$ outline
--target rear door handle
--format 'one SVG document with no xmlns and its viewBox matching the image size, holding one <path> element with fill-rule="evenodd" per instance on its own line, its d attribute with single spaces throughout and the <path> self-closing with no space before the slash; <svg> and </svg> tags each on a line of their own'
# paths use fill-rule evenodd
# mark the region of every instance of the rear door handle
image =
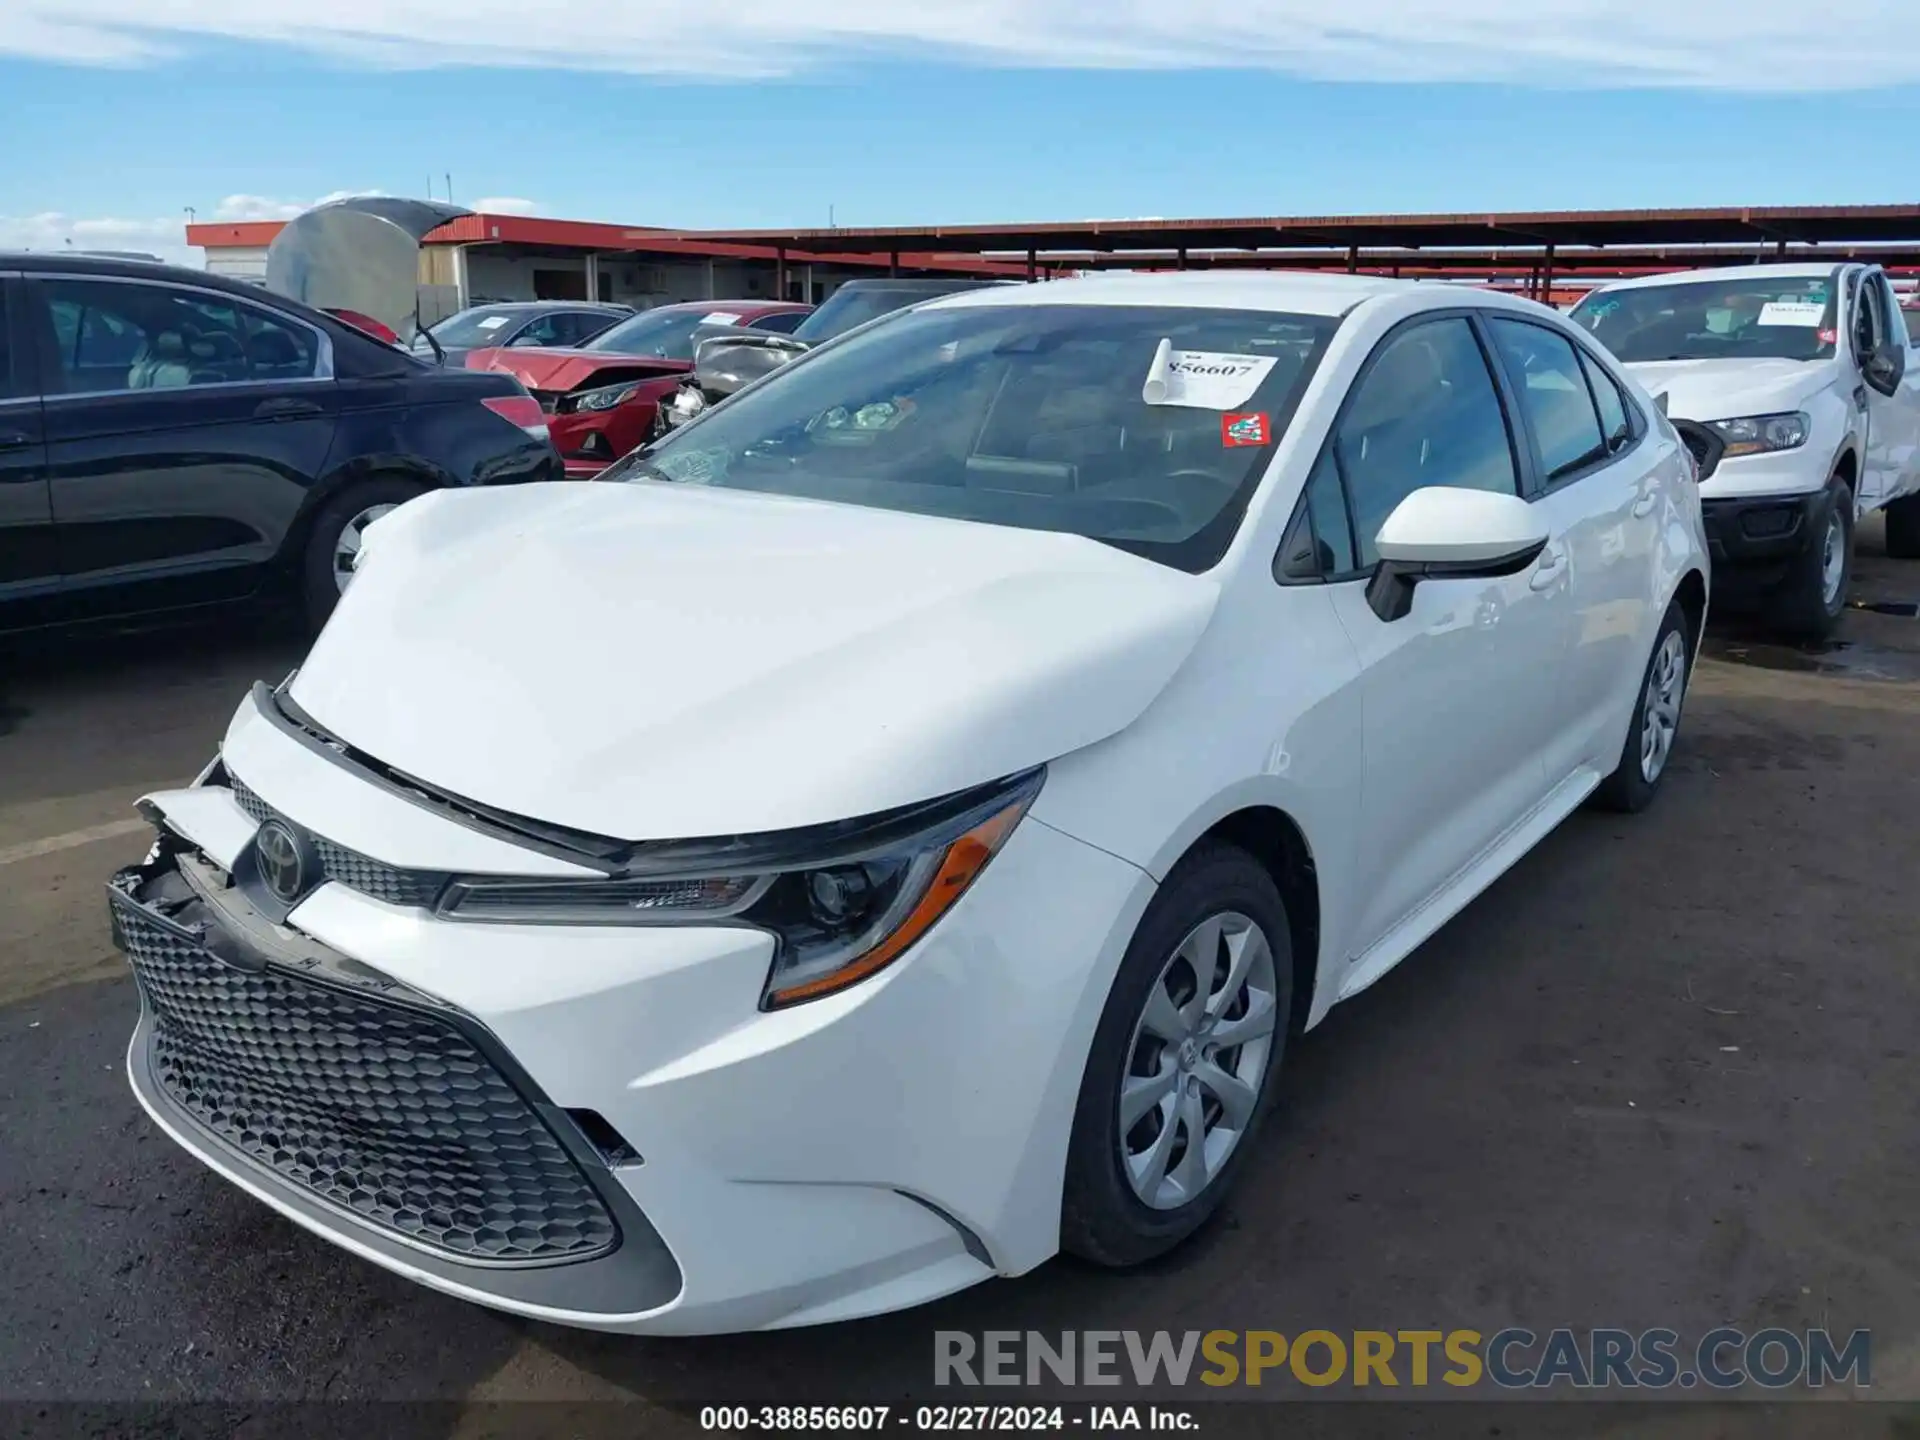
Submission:
<svg viewBox="0 0 1920 1440">
<path fill-rule="evenodd" d="M 22 432 L 0 432 L 0 451 L 5 451 L 24 448 L 33 443 L 32 437 Z"/>
<path fill-rule="evenodd" d="M 1564 550 L 1550 548 L 1542 554 L 1535 572 L 1530 581 L 1530 588 L 1534 591 L 1544 591 L 1553 587 L 1560 579 L 1565 569 L 1566 557 Z"/>
<path fill-rule="evenodd" d="M 270 420 L 286 420 L 319 417 L 323 412 L 321 406 L 312 401 L 282 397 L 262 401 L 254 411 L 255 418 Z"/>
<path fill-rule="evenodd" d="M 1658 504 L 1658 492 L 1642 496 L 1634 505 L 1631 512 L 1634 518 L 1644 518 L 1651 514 Z"/>
</svg>

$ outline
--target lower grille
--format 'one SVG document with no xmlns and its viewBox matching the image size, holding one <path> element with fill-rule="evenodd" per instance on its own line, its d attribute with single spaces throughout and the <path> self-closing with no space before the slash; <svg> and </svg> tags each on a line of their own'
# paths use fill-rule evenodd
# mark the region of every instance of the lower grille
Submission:
<svg viewBox="0 0 1920 1440">
<path fill-rule="evenodd" d="M 404 870 L 307 832 L 328 879 L 390 904 L 432 909 L 450 877 L 439 873 Z M 227 777 L 235 802 L 258 825 L 273 819 L 287 820 L 231 773 Z"/>
<path fill-rule="evenodd" d="M 529 1102 L 460 1028 L 431 1014 L 373 1001 L 273 970 L 254 972 L 229 966 L 130 898 L 135 879 L 116 883 L 113 895 L 122 940 L 150 1014 L 150 1069 L 159 1088 L 196 1124 L 261 1167 L 320 1200 L 417 1243 L 469 1263 L 525 1264 L 588 1260 L 615 1249 L 620 1232 L 597 1191 Z"/>
</svg>

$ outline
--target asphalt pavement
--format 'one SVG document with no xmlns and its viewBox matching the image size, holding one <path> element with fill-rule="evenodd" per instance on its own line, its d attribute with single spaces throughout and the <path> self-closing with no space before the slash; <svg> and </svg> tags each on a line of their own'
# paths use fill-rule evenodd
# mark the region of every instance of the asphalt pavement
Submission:
<svg viewBox="0 0 1920 1440">
<path fill-rule="evenodd" d="M 488 1409 L 494 1402 L 628 1400 L 629 1433 L 694 1428 L 701 1403 L 929 1397 L 934 1330 L 1499 1329 L 1506 1325 L 1872 1330 L 1874 1394 L 1920 1402 L 1920 910 L 1920 617 L 1920 565 L 1887 562 L 1864 530 L 1857 602 L 1836 645 L 1806 651 L 1715 625 L 1665 794 L 1640 818 L 1579 814 L 1388 978 L 1300 1043 L 1272 1123 L 1221 1224 L 1148 1271 L 1115 1276 L 1063 1261 L 904 1315 L 820 1329 L 700 1341 L 614 1338 L 522 1322 L 423 1291 L 313 1239 L 190 1161 L 148 1123 L 126 1090 L 122 1061 L 137 1002 L 108 941 L 101 880 L 147 844 L 128 808 L 139 792 L 184 783 L 205 763 L 246 685 L 285 674 L 300 651 L 293 636 L 208 629 L 0 653 L 0 1333 L 0 1397 L 45 1418 L 51 1402 L 211 1402 L 214 1433 L 277 1433 L 295 1424 L 276 1401 L 420 1401 L 425 1425 L 446 1434 L 520 1433 L 573 1412 Z M 1697 1408 L 1565 1421 L 1564 1433 L 1736 1434 Z M 1737 1434 L 1773 1421 L 1802 1434 L 1833 1407 L 1740 1412 Z M 1324 1432 L 1337 1406 L 1290 1406 L 1289 1428 Z M 1475 1432 L 1518 1433 L 1511 1404 Z M 1897 1413 L 1874 1410 L 1869 1433 L 1900 1433 Z M 1379 1433 L 1418 1433 L 1409 1415 Z"/>
</svg>

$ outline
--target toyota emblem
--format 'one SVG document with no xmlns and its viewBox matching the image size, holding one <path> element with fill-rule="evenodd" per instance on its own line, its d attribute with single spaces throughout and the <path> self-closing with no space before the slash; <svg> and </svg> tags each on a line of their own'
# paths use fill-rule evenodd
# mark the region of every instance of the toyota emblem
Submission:
<svg viewBox="0 0 1920 1440">
<path fill-rule="evenodd" d="M 289 826 L 277 820 L 270 820 L 261 826 L 255 840 L 256 855 L 261 876 L 272 893 L 283 902 L 292 903 L 304 893 L 309 882 L 306 848 Z"/>
</svg>

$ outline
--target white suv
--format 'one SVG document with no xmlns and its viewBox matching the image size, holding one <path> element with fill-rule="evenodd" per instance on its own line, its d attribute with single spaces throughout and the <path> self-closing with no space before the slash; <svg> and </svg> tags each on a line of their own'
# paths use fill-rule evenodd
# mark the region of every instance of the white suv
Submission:
<svg viewBox="0 0 1920 1440">
<path fill-rule="evenodd" d="M 1889 553 L 1899 558 L 1920 558 L 1920 366 L 1914 365 L 1908 331 L 1886 275 L 1877 265 L 1780 264 L 1655 276 L 1596 289 L 1569 317 L 1604 342 L 1665 408 L 1699 463 L 1704 512 L 1714 561 L 1717 599 L 1757 599 L 1776 628 L 1816 639 L 1829 633 L 1845 607 L 1855 522 L 1878 508 L 1886 510 Z"/>
</svg>

